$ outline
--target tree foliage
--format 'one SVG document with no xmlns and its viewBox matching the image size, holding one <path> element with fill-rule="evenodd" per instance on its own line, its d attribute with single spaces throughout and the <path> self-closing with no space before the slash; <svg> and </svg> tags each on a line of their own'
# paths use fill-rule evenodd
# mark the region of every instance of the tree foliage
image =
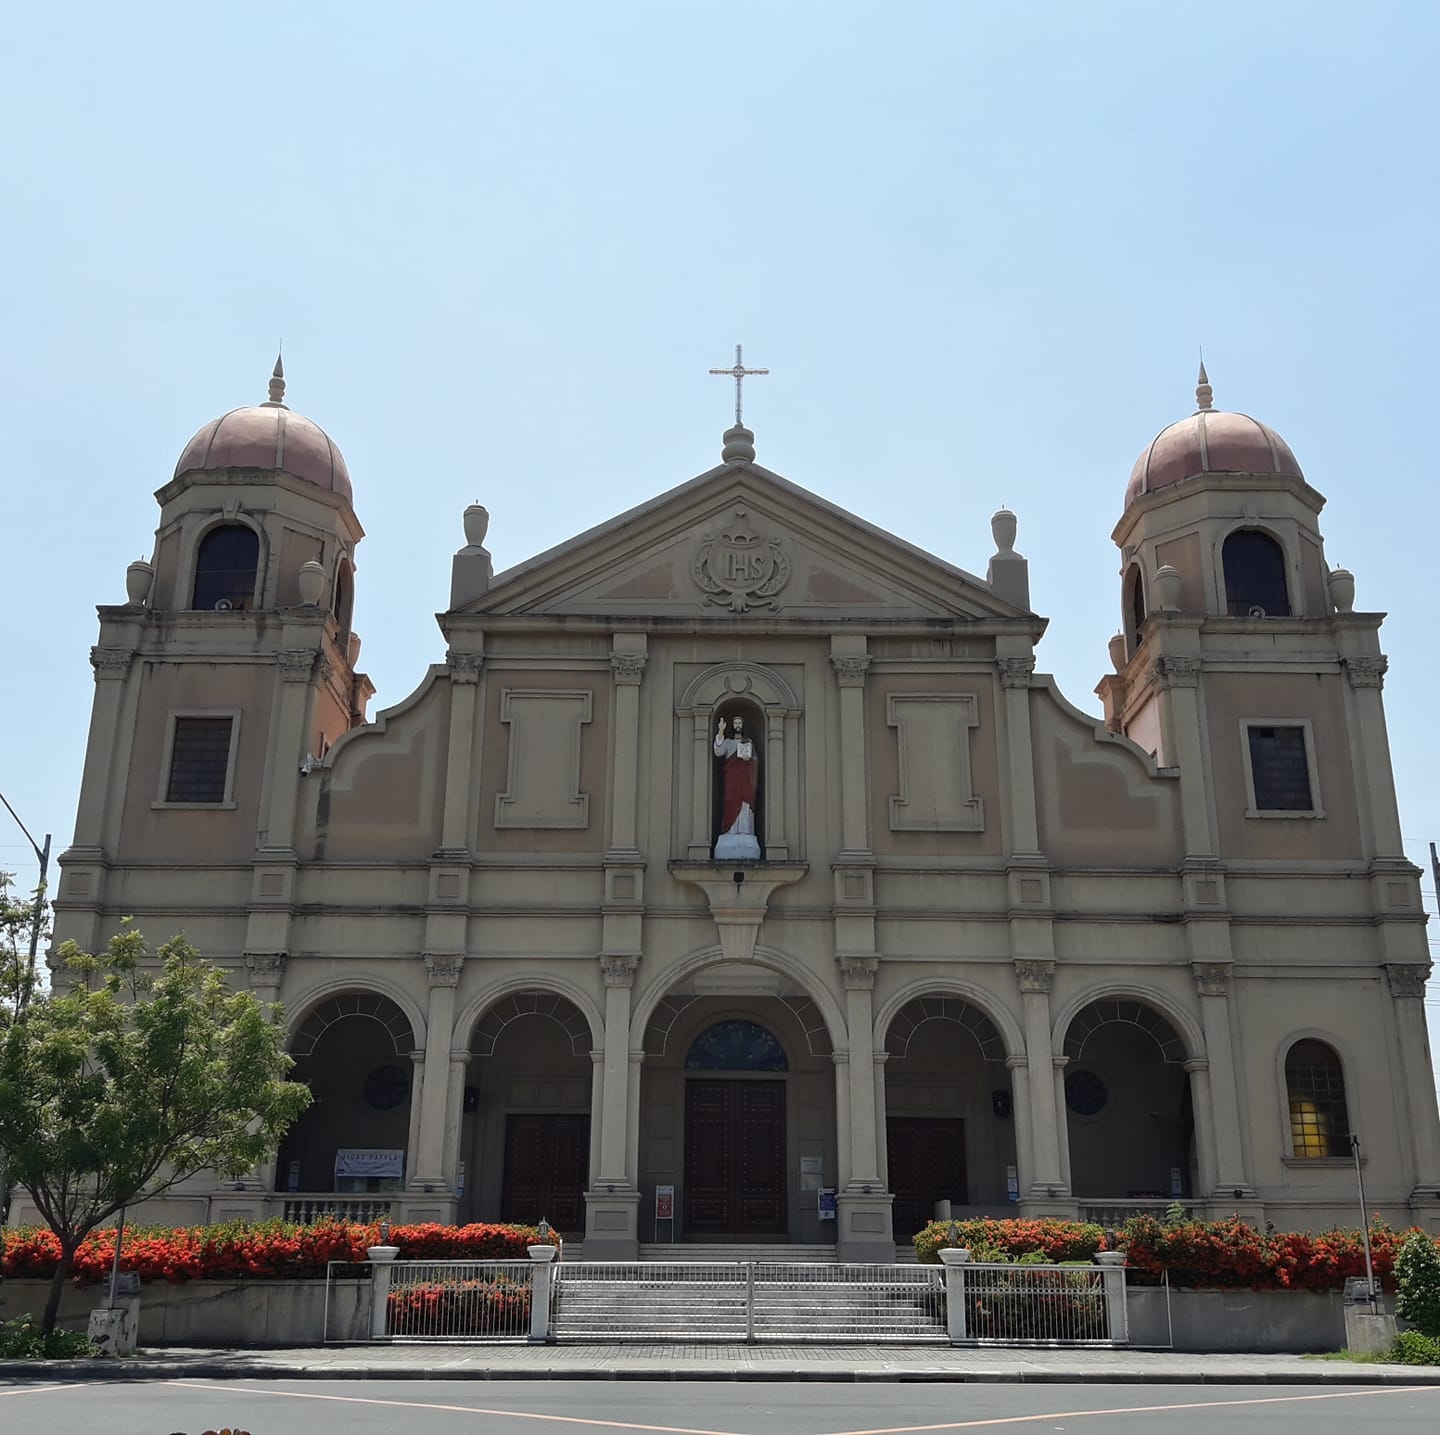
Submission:
<svg viewBox="0 0 1440 1435">
<path fill-rule="evenodd" d="M 268 1156 L 311 1097 L 305 1087 L 285 1080 L 292 1063 L 284 1051 L 278 1012 L 244 991 L 230 992 L 224 974 L 177 936 L 149 959 L 143 938 L 127 921 L 101 954 L 89 954 L 68 941 L 60 950 L 55 992 L 34 996 L 24 1009 L 0 1008 L 0 1145 L 13 1183 L 26 1191 L 59 1241 L 61 1251 L 43 1327 L 52 1330 L 63 1284 L 85 1235 L 124 1207 L 155 1196 L 202 1170 L 238 1178 Z"/>
<path fill-rule="evenodd" d="M 1440 1337 L 1440 1248 L 1435 1239 L 1420 1231 L 1415 1231 L 1406 1237 L 1396 1262 L 1398 1292 L 1397 1313 L 1427 1337 Z"/>
<path fill-rule="evenodd" d="M 37 888 L 30 898 L 20 897 L 15 888 L 12 874 L 0 871 L 0 1009 L 12 1013 L 23 1011 L 40 986 L 36 968 L 31 959 L 31 948 L 44 941 L 48 935 L 48 907 L 43 886 Z"/>
</svg>

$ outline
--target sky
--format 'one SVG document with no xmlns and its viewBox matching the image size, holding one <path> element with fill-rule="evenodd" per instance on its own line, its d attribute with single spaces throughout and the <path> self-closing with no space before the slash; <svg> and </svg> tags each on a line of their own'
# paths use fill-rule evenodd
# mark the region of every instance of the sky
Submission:
<svg viewBox="0 0 1440 1435">
<path fill-rule="evenodd" d="M 994 509 L 1015 510 L 1037 611 L 1051 617 L 1038 662 L 1088 712 L 1119 614 L 1118 554 L 1110 539 L 1133 460 L 1161 427 L 1191 411 L 1201 348 L 1219 407 L 1251 412 L 1283 433 L 1321 494 L 1328 561 L 1356 573 L 1358 609 L 1385 611 L 1386 699 L 1406 842 L 1434 910 L 1427 844 L 1440 836 L 1430 717 L 1440 699 L 1427 592 L 1434 559 L 1437 88 L 1432 73 L 1440 13 L 1431 3 L 970 3 L 966 0 L 535 3 L 48 3 L 12 8 L 0 61 L 0 117 L 8 140 L 0 229 L 5 603 L 10 679 L 0 718 L 0 787 L 33 835 L 71 839 L 91 698 L 95 605 L 123 602 L 126 563 L 151 553 L 159 489 L 192 432 L 225 409 L 258 401 L 282 341 L 290 404 L 322 425 L 346 454 L 362 524 L 354 615 L 380 708 L 401 701 L 445 650 L 437 627 L 466 503 L 486 503 L 497 570 L 714 466 L 734 389 L 706 372 L 744 356 L 771 373 L 745 385 L 759 463 L 964 568 L 984 573 Z M 0 810 L 0 867 L 33 884 L 35 855 Z M 1440 982 L 1426 1001 L 1440 1053 Z"/>
</svg>

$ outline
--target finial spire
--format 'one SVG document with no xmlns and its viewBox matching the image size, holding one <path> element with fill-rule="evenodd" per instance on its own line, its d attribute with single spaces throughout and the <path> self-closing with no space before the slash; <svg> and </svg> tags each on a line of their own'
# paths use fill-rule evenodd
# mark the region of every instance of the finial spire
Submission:
<svg viewBox="0 0 1440 1435">
<path fill-rule="evenodd" d="M 1202 357 L 1200 362 L 1196 392 L 1197 410 L 1206 411 L 1213 409 L 1213 390 L 1208 378 Z"/>
<path fill-rule="evenodd" d="M 266 406 L 285 407 L 283 401 L 286 387 L 283 371 L 282 356 L 277 351 L 277 357 L 269 384 L 269 396 Z"/>
</svg>

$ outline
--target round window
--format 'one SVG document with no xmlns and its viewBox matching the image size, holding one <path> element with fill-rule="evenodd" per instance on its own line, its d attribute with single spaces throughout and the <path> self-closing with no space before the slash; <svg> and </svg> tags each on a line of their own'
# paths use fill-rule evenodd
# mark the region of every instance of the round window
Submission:
<svg viewBox="0 0 1440 1435">
<path fill-rule="evenodd" d="M 1066 1072 L 1064 1083 L 1066 1103 L 1071 1111 L 1082 1116 L 1095 1116 L 1103 1109 L 1107 1101 L 1107 1091 L 1103 1080 L 1093 1071 L 1077 1069 Z"/>
<path fill-rule="evenodd" d="M 375 1068 L 365 1079 L 364 1093 L 367 1103 L 375 1110 L 386 1111 L 394 1109 L 407 1098 L 410 1088 L 409 1074 L 402 1068 L 393 1064 Z"/>
</svg>

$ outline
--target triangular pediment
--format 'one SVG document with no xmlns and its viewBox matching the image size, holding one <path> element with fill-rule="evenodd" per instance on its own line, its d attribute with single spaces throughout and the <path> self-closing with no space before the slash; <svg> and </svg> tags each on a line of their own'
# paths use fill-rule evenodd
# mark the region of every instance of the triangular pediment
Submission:
<svg viewBox="0 0 1440 1435">
<path fill-rule="evenodd" d="M 1026 616 L 982 581 L 752 463 L 733 463 L 717 468 L 496 576 L 487 592 L 456 611 L 474 614 L 543 614 L 617 617 L 773 617 L 778 619 L 977 620 Z"/>
</svg>

